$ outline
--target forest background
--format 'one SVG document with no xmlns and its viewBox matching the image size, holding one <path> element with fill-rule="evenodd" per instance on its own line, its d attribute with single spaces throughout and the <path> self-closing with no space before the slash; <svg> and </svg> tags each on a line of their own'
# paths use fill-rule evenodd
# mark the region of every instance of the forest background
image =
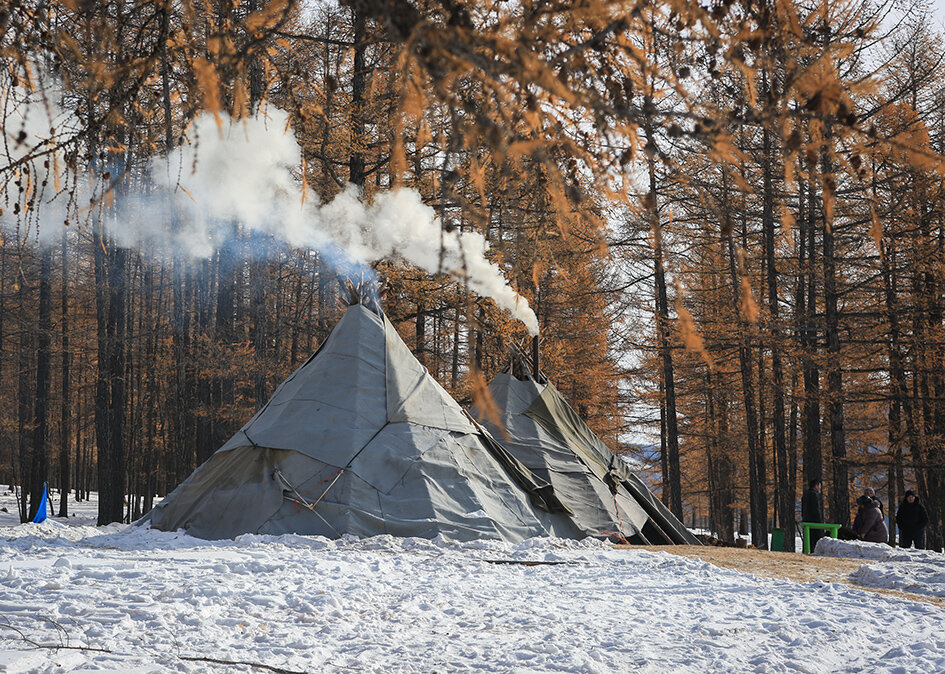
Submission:
<svg viewBox="0 0 945 674">
<path fill-rule="evenodd" d="M 538 315 L 543 370 L 607 444 L 658 478 L 663 499 L 677 515 L 729 542 L 740 532 L 762 547 L 772 526 L 794 530 L 796 500 L 809 479 L 824 478 L 829 520 L 848 524 L 853 498 L 870 485 L 893 513 L 906 488 L 915 488 L 931 514 L 930 544 L 941 549 L 945 502 L 945 73 L 941 18 L 930 3 L 765 0 L 522 2 L 443 0 L 355 0 L 300 3 L 291 0 L 11 1 L 0 13 L 3 150 L 0 167 L 0 482 L 16 486 L 23 520 L 36 511 L 45 481 L 79 499 L 100 491 L 99 523 L 137 519 L 221 445 L 318 346 L 343 311 L 350 279 L 332 249 L 292 246 L 233 213 L 220 214 L 193 197 L 226 235 L 208 252 L 168 244 L 191 216 L 171 205 L 140 207 L 155 189 L 151 167 L 160 157 L 178 157 L 177 180 L 185 186 L 215 136 L 195 133 L 209 114 L 220 132 L 261 119 L 287 119 L 302 154 L 292 176 L 299 189 L 328 204 L 353 184 L 366 204 L 398 188 L 415 190 L 437 216 L 441 239 L 478 231 L 490 245 L 489 255 Z M 523 325 L 455 273 L 435 273 L 388 256 L 374 262 L 386 313 L 422 363 L 460 401 L 482 400 L 486 383 L 529 338 Z M 252 162 L 235 156 L 225 164 L 249 170 Z"/>
</svg>

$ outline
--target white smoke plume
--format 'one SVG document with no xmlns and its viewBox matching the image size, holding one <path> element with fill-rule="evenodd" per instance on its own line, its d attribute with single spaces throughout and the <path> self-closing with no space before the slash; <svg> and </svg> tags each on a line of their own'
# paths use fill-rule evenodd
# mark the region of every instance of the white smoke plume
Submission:
<svg viewBox="0 0 945 674">
<path fill-rule="evenodd" d="M 116 207 L 103 215 L 105 225 L 121 245 L 181 254 L 197 258 L 210 256 L 232 237 L 233 223 L 298 248 L 328 252 L 345 263 L 367 264 L 395 254 L 430 273 L 445 273 L 467 284 L 474 292 L 490 298 L 521 321 L 531 335 L 538 335 L 538 320 L 526 301 L 509 286 L 498 266 L 486 258 L 488 244 L 479 232 L 444 231 L 432 208 L 425 205 L 415 190 L 399 189 L 379 194 L 371 203 L 364 204 L 356 187 L 350 186 L 329 203 L 321 204 L 313 191 L 304 190 L 298 177 L 302 155 L 283 111 L 270 109 L 265 116 L 221 124 L 209 113 L 196 119 L 187 133 L 189 141 L 164 158 L 152 162 L 144 187 L 117 194 Z M 46 238 L 56 234 L 54 226 L 43 233 Z M 95 186 L 94 179 L 80 182 Z M 55 207 L 52 199 L 44 207 Z"/>
<path fill-rule="evenodd" d="M 344 251 L 354 262 L 369 263 L 395 254 L 431 273 L 444 272 L 467 283 L 472 290 L 491 299 L 522 321 L 532 335 L 539 333 L 537 320 L 527 301 L 510 288 L 498 266 L 484 257 L 489 244 L 476 232 L 443 232 L 432 208 L 424 204 L 415 190 L 399 189 L 379 194 L 370 205 L 363 203 L 356 187 L 350 186 L 328 204 L 319 204 L 315 193 L 302 194 L 300 184 L 294 175 L 301 163 L 301 152 L 288 126 L 285 113 L 273 109 L 268 116 L 227 124 L 220 130 L 212 114 L 202 115 L 192 127 L 196 141 L 174 152 L 165 167 L 153 172 L 155 183 L 172 190 L 179 181 L 175 199 L 177 214 L 184 214 L 179 244 L 199 255 L 209 255 L 220 233 L 214 229 L 229 219 L 298 247 L 322 249 L 329 245 Z"/>
</svg>

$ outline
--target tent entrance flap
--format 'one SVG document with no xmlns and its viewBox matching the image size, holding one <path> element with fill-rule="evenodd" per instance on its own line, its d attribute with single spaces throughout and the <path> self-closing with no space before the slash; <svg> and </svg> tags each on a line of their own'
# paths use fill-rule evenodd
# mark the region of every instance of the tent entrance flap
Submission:
<svg viewBox="0 0 945 674">
<path fill-rule="evenodd" d="M 524 413 L 543 428 L 570 448 L 592 472 L 613 491 L 619 484 L 629 492 L 650 519 L 650 526 L 645 528 L 646 536 L 656 542 L 663 540 L 678 544 L 701 545 L 698 540 L 624 463 L 612 453 L 577 414 L 554 387 L 549 383 Z"/>
<path fill-rule="evenodd" d="M 599 447 L 601 442 L 580 418 L 550 382 L 524 413 L 569 447 L 599 479 L 606 481 L 609 461 L 605 458 L 611 453 L 606 447 Z"/>
<path fill-rule="evenodd" d="M 622 483 L 649 515 L 652 521 L 666 534 L 675 539 L 672 542 L 693 545 L 701 545 L 701 543 L 672 513 L 647 487 L 639 478 L 628 471 L 627 475 Z"/>
<path fill-rule="evenodd" d="M 511 454 L 507 449 L 497 442 L 488 433 L 483 432 L 482 439 L 490 453 L 502 466 L 517 485 L 527 492 L 533 505 L 549 513 L 565 513 L 571 515 L 575 513 L 560 501 L 551 485 L 539 479 L 520 461 Z"/>
</svg>

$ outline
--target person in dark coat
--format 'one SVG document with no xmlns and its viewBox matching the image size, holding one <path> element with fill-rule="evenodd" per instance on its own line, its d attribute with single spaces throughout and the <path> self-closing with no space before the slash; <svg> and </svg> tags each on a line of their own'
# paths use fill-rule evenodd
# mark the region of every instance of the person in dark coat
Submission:
<svg viewBox="0 0 945 674">
<path fill-rule="evenodd" d="M 859 509 L 854 521 L 853 529 L 860 539 L 865 541 L 883 543 L 888 542 L 888 530 L 877 501 L 869 496 L 863 495 L 856 500 Z"/>
<path fill-rule="evenodd" d="M 900 530 L 900 539 L 899 544 L 902 548 L 913 546 L 917 549 L 925 549 L 925 529 L 928 523 L 928 516 L 926 510 L 912 490 L 907 490 L 905 494 L 905 498 L 899 507 L 896 514 L 896 522 Z"/>
<path fill-rule="evenodd" d="M 801 522 L 822 523 L 825 521 L 824 509 L 822 493 L 822 481 L 816 478 L 809 481 L 809 487 L 802 496 L 801 503 Z M 811 530 L 810 535 L 810 540 L 811 550 L 815 549 L 817 541 L 825 535 L 824 530 Z"/>
</svg>

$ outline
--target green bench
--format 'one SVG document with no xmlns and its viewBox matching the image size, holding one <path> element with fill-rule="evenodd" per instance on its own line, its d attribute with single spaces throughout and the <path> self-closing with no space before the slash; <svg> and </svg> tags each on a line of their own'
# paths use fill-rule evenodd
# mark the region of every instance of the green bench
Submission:
<svg viewBox="0 0 945 674">
<path fill-rule="evenodd" d="M 801 522 L 803 545 L 803 554 L 811 554 L 810 537 L 810 530 L 825 530 L 830 537 L 834 538 L 838 538 L 838 532 L 842 525 L 829 523 Z"/>
</svg>

